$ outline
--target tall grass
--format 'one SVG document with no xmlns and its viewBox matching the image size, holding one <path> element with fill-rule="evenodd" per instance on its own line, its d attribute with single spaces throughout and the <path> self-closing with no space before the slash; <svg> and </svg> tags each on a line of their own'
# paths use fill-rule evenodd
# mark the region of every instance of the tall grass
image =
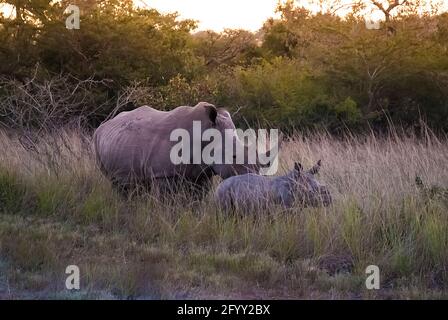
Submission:
<svg viewBox="0 0 448 320">
<path fill-rule="evenodd" d="M 24 137 L 10 132 L 0 132 L 0 236 L 0 264 L 12 289 L 8 297 L 34 296 L 79 298 L 126 297 L 166 298 L 187 297 L 261 298 L 274 297 L 303 298 L 448 297 L 448 201 L 446 189 L 448 185 L 448 143 L 429 134 L 421 140 L 411 136 L 393 134 L 381 138 L 374 135 L 337 139 L 325 134 L 315 134 L 308 137 L 296 135 L 284 143 L 280 152 L 281 172 L 290 169 L 295 161 L 301 161 L 305 167 L 322 158 L 323 166 L 318 179 L 329 187 L 335 200 L 331 207 L 283 210 L 274 206 L 269 214 L 256 213 L 244 216 L 226 215 L 218 211 L 213 201 L 212 191 L 201 201 L 190 201 L 188 194 L 179 194 L 169 203 L 161 203 L 154 194 L 143 194 L 125 199 L 114 190 L 95 165 L 89 144 L 89 135 L 78 130 L 60 130 L 49 135 Z M 81 267 L 82 291 L 76 295 L 64 291 L 64 269 L 70 263 Z M 364 287 L 365 269 L 370 264 L 378 265 L 381 272 L 381 290 L 371 292 Z M 414 182 L 417 176 L 424 182 L 420 187 Z M 216 178 L 212 188 L 220 181 Z"/>
</svg>

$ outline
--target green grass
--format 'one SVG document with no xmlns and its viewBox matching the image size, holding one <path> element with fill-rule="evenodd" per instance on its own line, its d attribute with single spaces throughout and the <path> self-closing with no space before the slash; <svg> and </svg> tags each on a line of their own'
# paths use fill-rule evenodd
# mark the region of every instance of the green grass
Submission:
<svg viewBox="0 0 448 320">
<path fill-rule="evenodd" d="M 412 138 L 384 138 L 381 142 L 376 138 L 338 140 L 323 135 L 305 139 L 292 140 L 284 144 L 280 157 L 283 168 L 289 168 L 296 159 L 307 165 L 322 157 L 324 166 L 319 179 L 327 184 L 334 196 L 334 204 L 326 208 L 293 209 L 286 211 L 273 207 L 269 212 L 244 216 L 230 216 L 219 212 L 213 202 L 212 191 L 200 202 L 190 203 L 185 195 L 180 195 L 169 204 L 164 204 L 151 194 L 143 194 L 127 199 L 119 195 L 97 169 L 87 146 L 80 144 L 79 133 L 61 132 L 61 145 L 49 149 L 44 136 L 36 147 L 37 155 L 26 150 L 13 138 L 3 138 L 1 147 L 6 151 L 0 156 L 0 298 L 61 298 L 65 299 L 138 298 L 370 298 L 448 298 L 448 206 L 445 196 L 429 197 L 414 183 L 417 174 L 431 190 L 442 189 L 448 185 L 448 147 L 446 142 L 425 143 Z M 81 291 L 73 293 L 64 289 L 65 269 L 68 264 L 77 264 L 81 271 Z M 370 291 L 365 288 L 365 268 L 372 264 L 378 265 L 381 272 L 381 290 Z M 41 153 L 49 150 L 59 155 L 53 158 Z"/>
</svg>

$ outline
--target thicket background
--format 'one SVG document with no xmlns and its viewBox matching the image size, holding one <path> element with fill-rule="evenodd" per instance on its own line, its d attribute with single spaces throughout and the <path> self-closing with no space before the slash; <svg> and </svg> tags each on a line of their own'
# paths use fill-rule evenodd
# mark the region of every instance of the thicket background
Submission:
<svg viewBox="0 0 448 320">
<path fill-rule="evenodd" d="M 359 1 L 343 19 L 334 12 L 313 14 L 291 1 L 278 5 L 281 18 L 267 20 L 259 31 L 254 33 L 243 30 L 226 30 L 221 33 L 210 31 L 195 32 L 196 21 L 178 19 L 176 14 L 162 14 L 154 10 L 135 8 L 131 0 L 34 1 L 18 0 L 1 0 L 15 6 L 15 16 L 0 18 L 0 120 L 6 127 L 29 126 L 48 121 L 62 123 L 81 117 L 83 122 L 95 127 L 110 114 L 145 104 L 161 109 L 168 109 L 187 104 L 193 105 L 200 101 L 208 101 L 238 112 L 235 117 L 238 124 L 266 122 L 282 129 L 323 127 L 335 133 L 348 128 L 355 130 L 370 128 L 381 131 L 391 121 L 402 126 L 407 130 L 418 131 L 423 120 L 437 132 L 448 131 L 448 15 L 435 5 L 432 11 L 418 14 L 418 1 L 411 1 L 384 11 L 386 19 L 379 30 L 367 30 L 362 12 L 362 7 L 374 1 Z M 70 3 L 81 7 L 81 29 L 66 30 L 64 10 Z"/>
</svg>

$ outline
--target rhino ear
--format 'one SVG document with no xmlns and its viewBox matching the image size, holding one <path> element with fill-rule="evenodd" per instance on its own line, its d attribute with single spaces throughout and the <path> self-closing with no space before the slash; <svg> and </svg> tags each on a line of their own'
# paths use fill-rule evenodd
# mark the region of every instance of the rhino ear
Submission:
<svg viewBox="0 0 448 320">
<path fill-rule="evenodd" d="M 308 171 L 312 174 L 313 174 L 313 175 L 318 173 L 321 167 L 321 160 L 317 160 L 319 161 Z"/>
<path fill-rule="evenodd" d="M 295 162 L 294 166 L 294 170 L 298 172 L 299 174 L 303 169 L 303 168 L 301 164 L 302 163 L 296 162 Z"/>
<path fill-rule="evenodd" d="M 215 125 L 216 125 L 216 119 L 218 114 L 217 109 L 216 107 L 210 104 L 205 104 L 204 106 L 206 113 L 208 116 L 211 122 Z"/>
</svg>

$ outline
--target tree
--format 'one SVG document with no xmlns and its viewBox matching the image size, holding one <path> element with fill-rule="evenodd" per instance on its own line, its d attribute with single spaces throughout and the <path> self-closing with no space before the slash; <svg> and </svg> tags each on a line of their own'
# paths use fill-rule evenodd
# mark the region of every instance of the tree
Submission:
<svg viewBox="0 0 448 320">
<path fill-rule="evenodd" d="M 3 16 L 0 22 L 3 27 L 0 31 L 2 37 L 4 41 L 2 48 L 2 52 L 5 63 L 2 63 L 0 73 L 14 74 L 18 77 L 23 77 L 26 69 L 37 63 L 34 50 L 34 44 L 38 37 L 42 28 L 46 22 L 50 20 L 55 12 L 50 0 L 3 0 L 2 2 L 11 5 L 14 9 L 14 16 L 9 18 Z"/>
<path fill-rule="evenodd" d="M 209 67 L 215 67 L 221 65 L 246 65 L 251 63 L 251 59 L 257 56 L 257 40 L 254 34 L 245 30 L 239 30 L 227 29 L 220 33 L 217 33 L 211 30 L 199 32 L 193 35 L 195 52 L 197 55 L 203 57 L 205 62 L 205 65 Z"/>
<path fill-rule="evenodd" d="M 388 0 L 387 2 L 387 6 L 383 5 L 384 4 L 377 0 L 370 0 L 371 3 L 375 6 L 382 12 L 383 12 L 385 16 L 385 21 L 387 25 L 390 21 L 391 17 L 391 12 L 396 8 L 405 5 L 411 1 L 405 0 Z"/>
</svg>

